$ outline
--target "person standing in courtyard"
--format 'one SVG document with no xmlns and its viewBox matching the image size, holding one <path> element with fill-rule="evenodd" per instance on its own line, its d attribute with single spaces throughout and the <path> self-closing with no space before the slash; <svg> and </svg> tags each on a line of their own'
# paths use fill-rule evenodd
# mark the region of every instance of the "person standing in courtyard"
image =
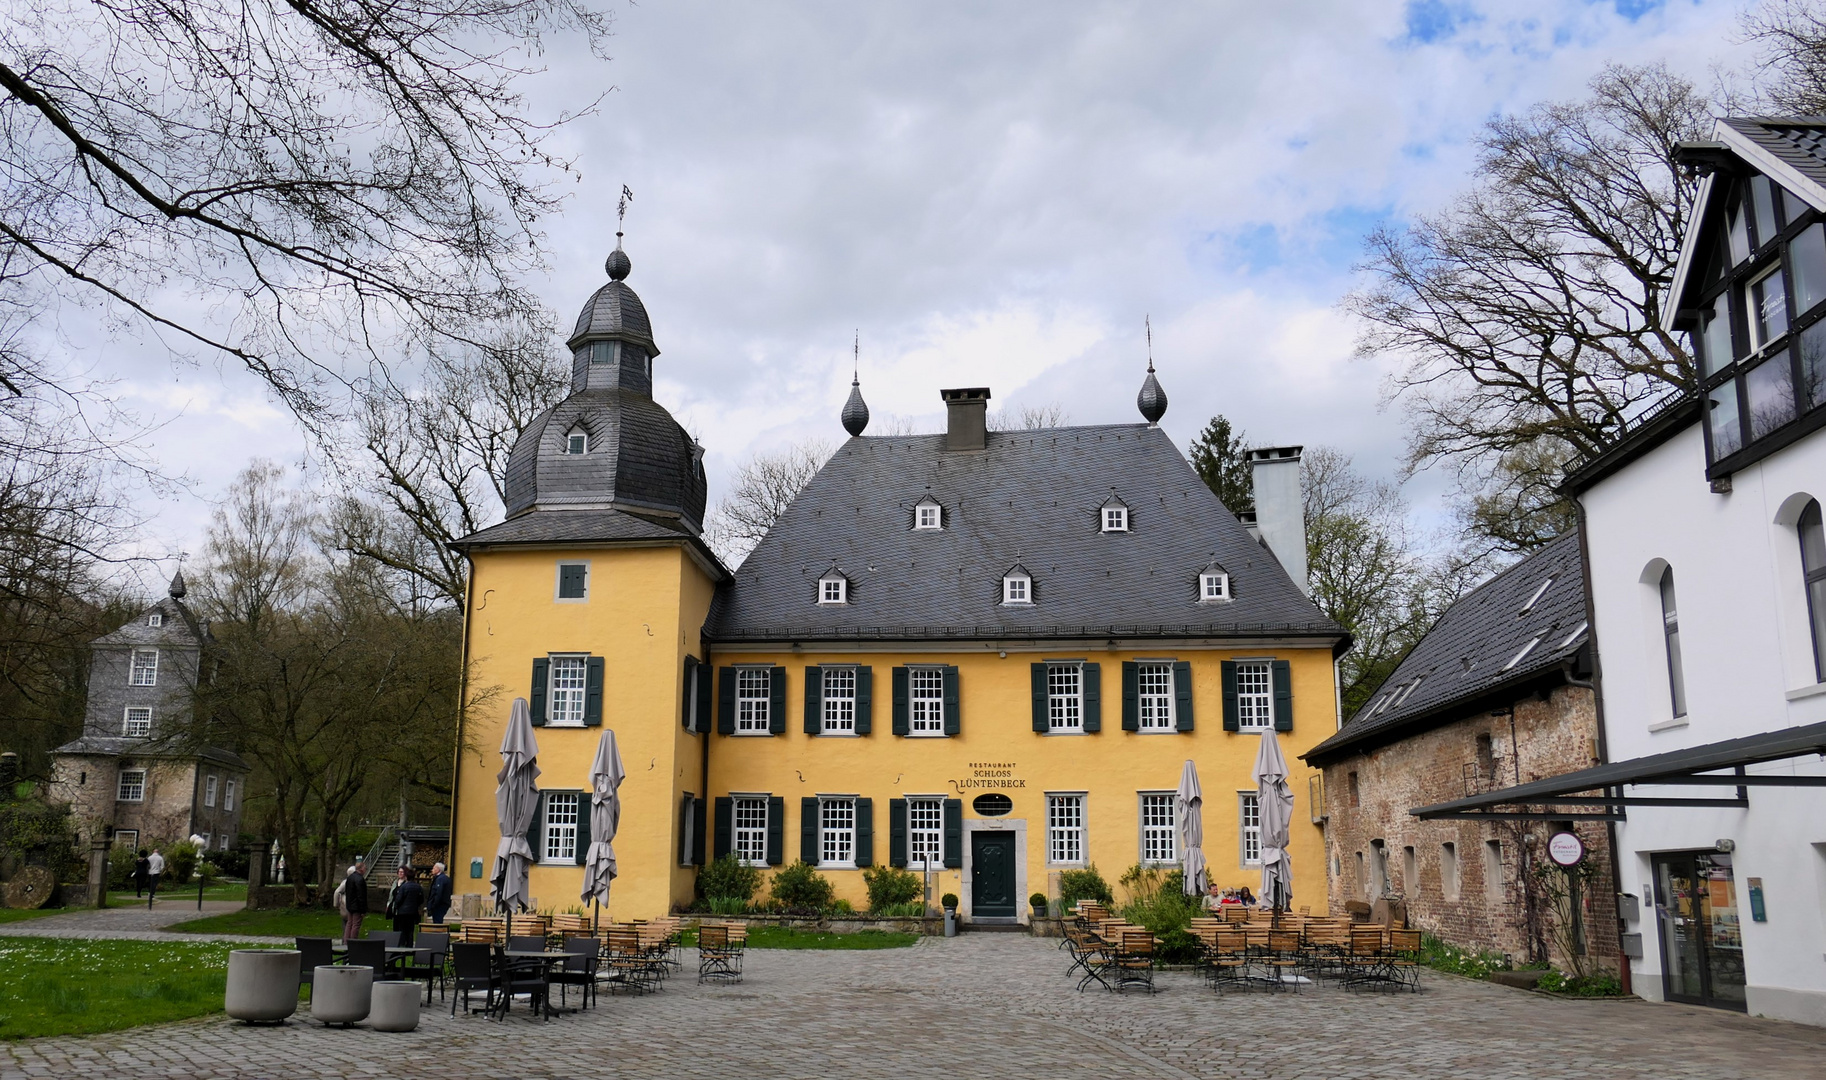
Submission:
<svg viewBox="0 0 1826 1080">
<path fill-rule="evenodd" d="M 150 862 L 146 848 L 140 848 L 137 853 L 135 861 L 133 874 L 136 898 L 140 897 L 149 886 Z"/>
<path fill-rule="evenodd" d="M 343 882 L 343 903 L 344 921 L 343 936 L 345 941 L 358 939 L 361 935 L 362 922 L 368 911 L 368 896 L 365 875 L 365 860 L 358 859 Z"/>
<path fill-rule="evenodd" d="M 424 909 L 425 892 L 407 867 L 402 866 L 397 869 L 397 879 L 389 894 L 387 912 L 391 920 L 393 930 L 400 934 L 400 946 L 409 946 L 413 944 L 415 928 Z"/>
<path fill-rule="evenodd" d="M 147 861 L 148 897 L 155 897 L 165 865 L 165 860 L 160 849 L 154 847 Z"/>
<path fill-rule="evenodd" d="M 429 893 L 426 908 L 431 920 L 435 924 L 442 925 L 451 905 L 453 890 L 453 881 L 447 873 L 445 863 L 438 862 L 433 864 Z"/>
</svg>

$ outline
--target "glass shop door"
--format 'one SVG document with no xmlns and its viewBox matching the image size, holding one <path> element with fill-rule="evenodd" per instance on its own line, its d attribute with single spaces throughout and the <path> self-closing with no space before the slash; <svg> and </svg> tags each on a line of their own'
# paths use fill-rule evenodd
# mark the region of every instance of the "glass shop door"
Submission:
<svg viewBox="0 0 1826 1080">
<path fill-rule="evenodd" d="M 1654 856 L 1656 903 L 1661 939 L 1665 996 L 1670 1000 L 1742 1011 L 1745 1007 L 1745 975 L 1731 854 L 1706 851 L 1662 854 Z"/>
</svg>

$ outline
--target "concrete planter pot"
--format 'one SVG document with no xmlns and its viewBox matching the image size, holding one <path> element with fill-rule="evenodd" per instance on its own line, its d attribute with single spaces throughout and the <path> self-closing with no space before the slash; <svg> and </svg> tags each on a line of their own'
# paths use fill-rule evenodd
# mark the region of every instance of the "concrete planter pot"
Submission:
<svg viewBox="0 0 1826 1080">
<path fill-rule="evenodd" d="M 944 908 L 944 936 L 949 938 L 957 936 L 957 917 L 955 908 Z"/>
<path fill-rule="evenodd" d="M 371 1008 L 368 1019 L 372 1030 L 390 1032 L 407 1032 L 415 1030 L 419 1023 L 421 989 L 418 983 L 400 980 L 383 980 L 372 983 Z"/>
<path fill-rule="evenodd" d="M 365 966 L 353 967 L 326 965 L 315 968 L 310 1013 L 311 1017 L 327 1025 L 349 1026 L 366 1018 L 370 1012 L 374 969 Z"/>
<path fill-rule="evenodd" d="M 283 1021 L 296 1011 L 301 980 L 300 953 L 287 949 L 238 949 L 230 952 L 225 991 L 225 1010 L 231 1018 L 248 1023 L 273 1023 Z"/>
</svg>

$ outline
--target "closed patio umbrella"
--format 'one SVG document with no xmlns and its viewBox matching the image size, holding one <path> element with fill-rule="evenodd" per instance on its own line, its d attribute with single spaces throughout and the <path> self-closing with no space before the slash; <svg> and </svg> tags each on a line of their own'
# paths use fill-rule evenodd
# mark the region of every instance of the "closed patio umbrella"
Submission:
<svg viewBox="0 0 1826 1080">
<path fill-rule="evenodd" d="M 589 824 L 590 842 L 586 856 L 582 895 L 584 901 L 596 900 L 598 916 L 601 904 L 608 902 L 611 884 L 618 872 L 613 843 L 618 827 L 620 810 L 618 788 L 626 774 L 613 730 L 604 728 L 590 775 L 592 791 Z"/>
<path fill-rule="evenodd" d="M 1202 896 L 1208 885 L 1207 863 L 1202 850 L 1202 793 L 1194 763 L 1190 758 L 1184 764 L 1178 790 L 1178 827 L 1181 845 L 1182 889 L 1187 896 Z"/>
<path fill-rule="evenodd" d="M 531 724 L 529 706 L 524 698 L 515 698 L 512 704 L 509 721 L 500 750 L 502 766 L 497 778 L 497 814 L 501 835 L 491 878 L 491 893 L 497 908 L 511 915 L 516 908 L 524 912 L 529 906 L 529 869 L 534 857 L 527 836 L 537 810 L 539 797 L 536 781 L 541 772 L 536 762 L 538 750 Z"/>
<path fill-rule="evenodd" d="M 1254 774 L 1258 786 L 1259 835 L 1261 867 L 1261 900 L 1277 909 L 1287 909 L 1291 900 L 1291 866 L 1286 847 L 1289 842 L 1294 797 L 1287 782 L 1288 770 L 1274 729 L 1262 730 Z"/>
</svg>

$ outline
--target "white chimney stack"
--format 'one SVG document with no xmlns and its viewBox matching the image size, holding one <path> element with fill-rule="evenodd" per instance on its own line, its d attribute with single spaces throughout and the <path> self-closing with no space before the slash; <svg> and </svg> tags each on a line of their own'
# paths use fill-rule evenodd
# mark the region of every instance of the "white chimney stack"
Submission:
<svg viewBox="0 0 1826 1080">
<path fill-rule="evenodd" d="M 1256 448 L 1246 452 L 1246 458 L 1251 467 L 1255 506 L 1254 523 L 1257 536 L 1275 556 L 1294 583 L 1303 593 L 1310 595 L 1307 562 L 1307 539 L 1305 530 L 1300 466 L 1302 446 Z"/>
</svg>

